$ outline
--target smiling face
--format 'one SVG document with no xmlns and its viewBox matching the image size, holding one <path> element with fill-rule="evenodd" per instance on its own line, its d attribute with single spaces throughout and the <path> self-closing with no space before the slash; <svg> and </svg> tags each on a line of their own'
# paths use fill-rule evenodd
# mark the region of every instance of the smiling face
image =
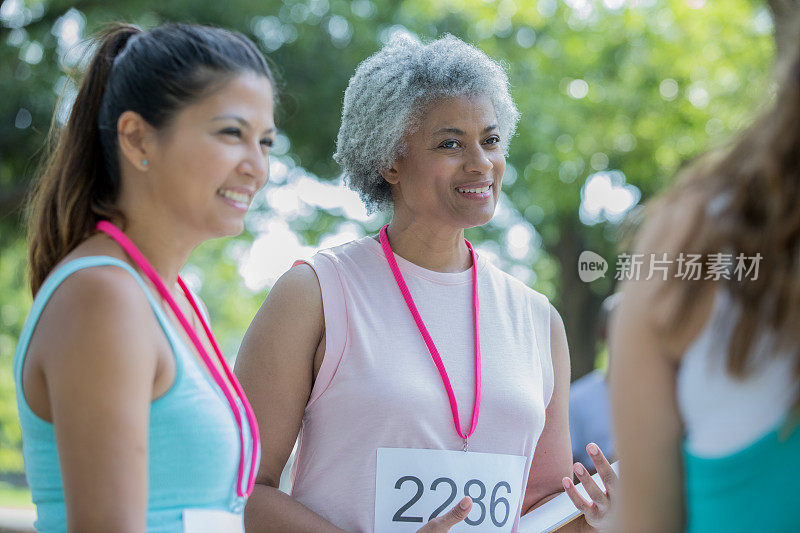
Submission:
<svg viewBox="0 0 800 533">
<path fill-rule="evenodd" d="M 506 161 L 500 142 L 500 133 L 493 105 L 487 96 L 459 96 L 437 100 L 426 108 L 419 129 L 406 136 L 406 152 L 383 177 L 392 185 L 395 216 L 409 217 L 410 221 L 421 222 L 430 227 L 461 229 L 482 225 L 492 219 L 499 194 Z"/>
<path fill-rule="evenodd" d="M 148 144 L 146 182 L 152 209 L 166 210 L 169 219 L 202 239 L 237 234 L 243 230 L 243 218 L 255 193 L 266 183 L 268 176 L 268 157 L 275 135 L 272 86 L 267 78 L 251 73 L 242 73 L 234 76 L 212 93 L 178 112 L 167 126 L 153 134 Z"/>
</svg>

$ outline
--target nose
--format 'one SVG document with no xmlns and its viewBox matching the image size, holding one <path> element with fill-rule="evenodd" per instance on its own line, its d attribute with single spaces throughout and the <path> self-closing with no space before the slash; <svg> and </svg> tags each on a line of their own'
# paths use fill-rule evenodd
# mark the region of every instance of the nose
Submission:
<svg viewBox="0 0 800 533">
<path fill-rule="evenodd" d="M 479 144 L 472 147 L 468 152 L 466 160 L 464 164 L 464 170 L 469 173 L 486 174 L 493 169 L 494 165 L 483 147 Z"/>
<path fill-rule="evenodd" d="M 259 188 L 264 185 L 268 178 L 269 168 L 269 156 L 263 152 L 259 142 L 254 149 L 250 149 L 238 166 L 237 171 L 241 174 L 249 176 L 255 180 Z"/>
</svg>

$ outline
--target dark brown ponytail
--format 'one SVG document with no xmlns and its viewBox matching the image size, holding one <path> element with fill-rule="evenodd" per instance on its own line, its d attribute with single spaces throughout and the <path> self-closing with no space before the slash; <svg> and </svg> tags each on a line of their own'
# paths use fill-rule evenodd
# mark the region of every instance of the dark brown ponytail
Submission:
<svg viewBox="0 0 800 533">
<path fill-rule="evenodd" d="M 35 294 L 52 268 L 93 231 L 98 220 L 105 218 L 121 220 L 121 213 L 114 207 L 118 187 L 109 187 L 98 123 L 98 116 L 104 92 L 115 58 L 131 37 L 141 32 L 137 27 L 123 24 L 114 24 L 97 35 L 98 48 L 82 81 L 67 123 L 60 133 L 54 119 L 51 126 L 49 144 L 54 147 L 44 164 L 41 176 L 32 193 L 28 222 L 30 276 L 31 290 Z"/>
</svg>

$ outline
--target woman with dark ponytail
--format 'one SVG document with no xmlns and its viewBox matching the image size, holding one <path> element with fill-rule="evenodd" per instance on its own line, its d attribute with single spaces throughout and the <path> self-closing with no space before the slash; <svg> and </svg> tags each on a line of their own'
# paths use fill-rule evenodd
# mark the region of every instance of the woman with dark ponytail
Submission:
<svg viewBox="0 0 800 533">
<path fill-rule="evenodd" d="M 243 35 L 218 28 L 179 24 L 164 25 L 146 32 L 127 24 L 114 24 L 97 36 L 97 45 L 68 121 L 59 135 L 32 197 L 29 224 L 31 285 L 35 300 L 17 347 L 14 365 L 26 471 L 38 517 L 38 531 L 241 531 L 243 503 L 251 491 L 260 452 L 257 425 L 248 401 L 217 347 L 201 302 L 186 287 L 178 273 L 193 249 L 206 239 L 241 233 L 244 215 L 254 195 L 268 178 L 268 155 L 275 131 L 273 117 L 274 79 L 262 53 Z"/>
</svg>

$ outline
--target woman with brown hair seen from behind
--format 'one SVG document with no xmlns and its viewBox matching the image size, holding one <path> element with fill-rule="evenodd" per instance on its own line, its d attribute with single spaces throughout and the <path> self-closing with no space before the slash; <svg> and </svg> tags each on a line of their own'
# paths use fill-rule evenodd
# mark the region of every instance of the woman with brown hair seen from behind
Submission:
<svg viewBox="0 0 800 533">
<path fill-rule="evenodd" d="M 798 500 L 793 480 L 800 474 L 800 430 L 798 424 L 800 353 L 800 102 L 800 46 L 796 43 L 780 78 L 773 107 L 726 149 L 710 153 L 691 166 L 677 185 L 654 205 L 634 247 L 647 264 L 652 253 L 659 261 L 665 253 L 674 267 L 667 277 L 627 281 L 614 321 L 610 346 L 614 359 L 610 379 L 620 467 L 622 532 L 678 531 L 705 532 L 800 531 L 800 517 L 793 508 Z"/>
<path fill-rule="evenodd" d="M 113 24 L 96 38 L 97 46 L 69 117 L 33 196 L 30 229 L 31 284 L 35 299 L 15 353 L 14 369 L 26 472 L 38 516 L 36 527 L 39 532 L 87 531 L 142 532 L 241 531 L 243 503 L 251 490 L 259 453 L 258 429 L 248 401 L 219 351 L 199 301 L 178 276 L 192 249 L 207 239 L 241 233 L 248 204 L 268 177 L 268 154 L 274 135 L 273 78 L 263 55 L 242 34 L 203 26 L 168 24 L 145 32 L 131 25 Z"/>
</svg>

